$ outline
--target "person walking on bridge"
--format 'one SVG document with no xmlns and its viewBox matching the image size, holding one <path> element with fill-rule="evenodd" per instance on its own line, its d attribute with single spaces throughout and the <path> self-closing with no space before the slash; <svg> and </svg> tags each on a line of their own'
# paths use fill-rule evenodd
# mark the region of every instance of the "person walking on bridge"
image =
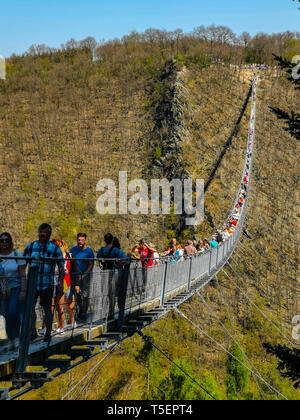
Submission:
<svg viewBox="0 0 300 420">
<path fill-rule="evenodd" d="M 79 281 L 80 293 L 78 297 L 79 311 L 78 317 L 83 321 L 86 321 L 89 302 L 90 276 L 94 266 L 94 260 L 95 256 L 93 250 L 87 246 L 86 242 L 87 238 L 87 233 L 78 233 L 77 238 L 77 246 L 72 247 L 70 251 L 74 259 L 76 259 L 78 275 L 79 275 Z"/>
<path fill-rule="evenodd" d="M 0 235 L 0 259 L 3 258 L 2 263 L 4 274 L 8 289 L 8 293 L 6 297 L 3 301 L 3 313 L 6 323 L 6 333 L 10 343 L 9 349 L 13 350 L 16 346 L 16 341 L 19 337 L 20 327 L 22 319 L 24 303 L 26 291 L 26 263 L 24 260 L 14 259 L 5 259 L 6 256 L 12 258 L 21 256 L 20 252 L 14 249 L 12 236 L 7 232 L 5 232 Z"/>
<path fill-rule="evenodd" d="M 179 244 L 177 244 L 177 240 L 176 238 L 172 238 L 170 245 L 168 248 L 168 250 L 163 253 L 162 256 L 166 256 L 172 251 L 174 246 L 176 246 L 176 249 L 181 250 L 183 250 L 181 245 Z"/>
<path fill-rule="evenodd" d="M 139 252 L 139 257 L 137 258 L 141 260 L 142 267 L 147 270 L 147 269 L 153 265 L 153 255 L 156 251 L 156 249 L 147 244 L 145 240 L 141 239 L 139 243 L 134 246 L 132 250 L 132 254 L 133 253 Z"/>
<path fill-rule="evenodd" d="M 65 260 L 64 265 L 65 275 L 62 289 L 57 283 L 53 305 L 55 306 L 55 312 L 58 325 L 57 333 L 64 334 L 64 325 L 65 321 L 64 310 L 63 305 L 65 304 L 67 311 L 69 315 L 69 320 L 73 329 L 77 327 L 75 320 L 75 295 L 79 293 L 79 282 L 77 272 L 77 266 L 76 262 L 72 260 L 72 256 L 67 250 L 67 244 L 63 240 L 59 239 L 52 239 L 52 242 L 59 246 L 63 255 Z"/>
<path fill-rule="evenodd" d="M 55 274 L 55 267 L 58 266 L 58 284 L 62 284 L 64 279 L 64 258 L 59 246 L 50 241 L 52 230 L 51 226 L 49 224 L 43 223 L 38 230 L 39 239 L 36 241 L 29 244 L 25 249 L 23 255 L 25 257 L 37 257 L 56 258 L 56 260 L 43 260 L 39 263 L 35 299 L 35 306 L 39 297 L 40 299 L 40 303 L 44 311 L 44 318 L 46 329 L 46 333 L 44 339 L 48 344 L 51 340 L 52 322 L 53 318 L 52 301 L 54 292 Z M 37 338 L 36 323 L 36 314 L 34 311 L 32 326 L 32 339 Z"/>
<path fill-rule="evenodd" d="M 188 240 L 186 245 L 184 249 L 184 255 L 188 256 L 189 255 L 195 254 L 197 251 L 195 245 L 194 247 L 194 242 L 192 240 Z"/>
<path fill-rule="evenodd" d="M 120 244 L 117 238 L 114 237 L 111 233 L 107 233 L 104 237 L 105 246 L 99 249 L 97 254 L 97 258 L 103 269 L 108 270 L 112 270 L 116 268 L 120 268 L 124 266 L 124 263 L 126 259 L 126 253 L 120 249 Z"/>
<path fill-rule="evenodd" d="M 170 259 L 171 263 L 175 263 L 184 260 L 179 249 L 178 249 L 175 244 L 167 256 L 171 258 Z"/>
</svg>

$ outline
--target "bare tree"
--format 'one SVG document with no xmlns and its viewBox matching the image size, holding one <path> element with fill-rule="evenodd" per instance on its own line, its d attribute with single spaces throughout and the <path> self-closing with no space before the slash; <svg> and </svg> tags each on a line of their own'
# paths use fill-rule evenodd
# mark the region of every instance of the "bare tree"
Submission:
<svg viewBox="0 0 300 420">
<path fill-rule="evenodd" d="M 252 38 L 250 34 L 247 32 L 243 32 L 239 37 L 239 39 L 244 47 L 247 48 L 248 45 Z"/>
</svg>

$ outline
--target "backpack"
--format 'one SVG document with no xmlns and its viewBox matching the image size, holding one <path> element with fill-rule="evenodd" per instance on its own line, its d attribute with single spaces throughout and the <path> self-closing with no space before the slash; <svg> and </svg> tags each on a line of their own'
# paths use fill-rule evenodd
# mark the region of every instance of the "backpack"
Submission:
<svg viewBox="0 0 300 420">
<path fill-rule="evenodd" d="M 102 270 L 113 270 L 115 267 L 115 263 L 112 259 L 112 261 L 105 261 L 100 259 L 103 258 L 110 258 L 111 255 L 114 248 L 112 245 L 107 255 L 104 255 L 104 252 L 102 247 L 100 250 L 100 254 L 99 265 Z"/>
</svg>

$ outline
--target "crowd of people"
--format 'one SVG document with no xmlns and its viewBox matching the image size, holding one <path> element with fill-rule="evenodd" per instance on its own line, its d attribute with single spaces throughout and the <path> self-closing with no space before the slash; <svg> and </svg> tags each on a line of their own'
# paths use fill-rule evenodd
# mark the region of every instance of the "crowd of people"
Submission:
<svg viewBox="0 0 300 420">
<path fill-rule="evenodd" d="M 246 196 L 246 190 L 242 189 L 239 202 L 227 223 L 209 240 L 188 240 L 183 247 L 178 243 L 176 238 L 172 239 L 167 250 L 159 254 L 156 246 L 141 239 L 128 254 L 122 250 L 118 239 L 109 233 L 104 236 L 105 246 L 100 248 L 96 254 L 87 244 L 87 233 L 77 233 L 77 245 L 68 250 L 67 244 L 61 239 L 51 239 L 52 229 L 49 224 L 42 224 L 38 230 L 38 240 L 31 243 L 27 246 L 22 254 L 14 248 L 12 236 L 7 232 L 0 234 L 0 315 L 4 316 L 9 350 L 13 350 L 17 347 L 23 315 L 30 261 L 32 258 L 45 257 L 50 259 L 40 260 L 36 277 L 35 296 L 35 308 L 39 298 L 40 305 L 43 310 L 43 321 L 42 328 L 38 331 L 36 327 L 37 321 L 36 311 L 33 312 L 31 339 L 35 341 L 40 335 L 47 344 L 51 341 L 53 319 L 56 318 L 57 325 L 56 334 L 65 334 L 65 311 L 67 312 L 70 328 L 77 328 L 77 321 L 86 322 L 89 305 L 90 279 L 96 262 L 102 270 L 121 270 L 130 262 L 139 262 L 142 269 L 146 270 L 167 261 L 173 264 L 184 260 L 189 256 L 202 254 L 218 246 L 232 235 L 237 225 L 243 203 Z"/>
<path fill-rule="evenodd" d="M 184 246 L 178 243 L 176 238 L 172 239 L 167 250 L 159 253 L 156 246 L 142 238 L 127 255 L 121 248 L 119 240 L 110 233 L 104 236 L 105 246 L 99 249 L 95 257 L 94 251 L 87 244 L 87 234 L 82 232 L 77 234 L 77 245 L 68 250 L 66 243 L 61 239 L 51 239 L 52 229 L 50 225 L 45 223 L 38 228 L 38 239 L 27 246 L 22 254 L 14 248 L 12 236 L 7 232 L 0 234 L 0 315 L 4 316 L 9 349 L 13 349 L 17 346 L 22 322 L 29 272 L 28 267 L 30 259 L 45 257 L 50 259 L 41 259 L 35 279 L 35 307 L 39 298 L 40 305 L 43 309 L 43 324 L 39 333 L 48 344 L 51 340 L 52 328 L 54 316 L 56 317 L 58 334 L 64 334 L 65 322 L 64 309 L 68 314 L 71 328 L 77 328 L 76 320 L 86 322 L 89 305 L 89 296 L 91 275 L 96 261 L 102 270 L 121 270 L 131 261 L 139 261 L 143 270 L 147 270 L 151 267 L 157 265 L 166 260 L 172 263 L 178 263 L 188 257 L 201 254 L 219 246 L 224 242 L 229 239 L 237 227 L 248 192 L 250 167 L 253 150 L 255 115 L 252 113 L 247 150 L 245 171 L 239 192 L 237 203 L 226 223 L 215 234 L 211 239 L 198 240 L 194 237 L 186 242 Z M 32 341 L 38 337 L 36 312 L 33 316 L 31 336 Z M 252 102 L 256 101 L 256 92 L 253 88 Z"/>
</svg>

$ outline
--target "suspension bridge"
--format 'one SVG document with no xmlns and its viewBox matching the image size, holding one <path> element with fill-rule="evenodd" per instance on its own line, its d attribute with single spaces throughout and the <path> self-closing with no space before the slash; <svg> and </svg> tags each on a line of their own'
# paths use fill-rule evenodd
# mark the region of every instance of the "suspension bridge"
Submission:
<svg viewBox="0 0 300 420">
<path fill-rule="evenodd" d="M 200 291 L 220 272 L 233 256 L 243 234 L 248 204 L 250 197 L 254 155 L 258 77 L 254 76 L 252 82 L 250 119 L 243 171 L 241 175 L 241 181 L 231 214 L 235 211 L 242 190 L 246 190 L 245 200 L 240 212 L 235 230 L 224 242 L 202 254 L 185 258 L 182 262 L 171 263 L 168 259 L 161 258 L 160 264 L 154 265 L 147 270 L 143 269 L 140 264 L 133 262 L 127 264 L 125 269 L 103 271 L 99 267 L 95 267 L 91 276 L 88 317 L 86 322 L 78 323 L 77 328 L 67 329 L 65 335 L 54 334 L 50 343 L 45 343 L 40 339 L 30 342 L 32 315 L 34 307 L 34 293 L 38 268 L 42 260 L 27 259 L 31 267 L 29 277 L 19 347 L 16 351 L 0 353 L 0 382 L 8 384 L 6 388 L 0 388 L 0 400 L 16 399 L 25 393 L 37 388 L 92 358 L 102 353 L 110 354 L 119 343 L 136 333 L 147 339 L 142 332 L 144 328 L 172 311 L 184 316 L 177 308 L 195 294 L 200 296 Z M 43 366 L 40 372 L 29 370 L 34 366 Z"/>
</svg>

